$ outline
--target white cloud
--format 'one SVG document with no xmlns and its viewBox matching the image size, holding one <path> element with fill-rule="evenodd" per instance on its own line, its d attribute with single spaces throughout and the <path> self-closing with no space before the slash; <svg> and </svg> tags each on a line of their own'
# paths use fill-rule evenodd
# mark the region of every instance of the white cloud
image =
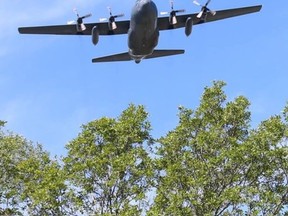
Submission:
<svg viewBox="0 0 288 216">
<path fill-rule="evenodd" d="M 131 8 L 135 0 L 131 0 L 119 3 L 118 1 L 112 0 L 107 1 L 101 0 L 85 0 L 87 1 L 79 0 L 56 0 L 52 1 L 44 0 L 39 1 L 31 0 L 22 1 L 20 0 L 0 0 L 0 25 L 2 29 L 0 36 L 0 57 L 17 52 L 20 50 L 18 27 L 23 26 L 49 25 L 60 24 L 64 24 L 69 20 L 76 19 L 72 9 L 77 8 L 80 14 L 92 13 L 93 17 L 89 19 L 89 22 L 95 21 L 104 16 L 108 16 L 107 5 L 112 6 L 115 12 L 121 12 L 130 13 Z M 128 19 L 130 15 L 126 14 L 126 18 Z"/>
<path fill-rule="evenodd" d="M 77 7 L 82 13 L 88 12 L 92 8 L 97 7 L 96 5 L 100 4 L 104 2 L 104 0 L 98 1 L 96 2 L 92 0 L 83 1 L 81 0 L 76 0 L 62 1 L 64 0 L 49 1 L 45 0 L 41 1 L 36 1 L 28 0 L 24 1 L 16 0 L 0 0 L 0 25 L 2 29 L 1 31 L 0 38 L 1 43 L 0 48 L 0 58 L 8 54 L 13 52 L 16 46 L 19 46 L 17 39 L 18 35 L 18 27 L 21 26 L 55 24 L 63 24 L 70 19 L 76 18 L 73 12 L 73 8 Z"/>
</svg>

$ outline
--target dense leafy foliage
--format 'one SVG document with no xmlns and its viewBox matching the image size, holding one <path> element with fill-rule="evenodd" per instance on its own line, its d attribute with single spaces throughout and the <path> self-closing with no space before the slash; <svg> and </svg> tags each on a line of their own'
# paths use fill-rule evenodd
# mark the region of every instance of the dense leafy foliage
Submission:
<svg viewBox="0 0 288 216">
<path fill-rule="evenodd" d="M 288 203 L 288 191 L 287 187 L 288 179 L 287 143 L 287 108 L 284 114 L 286 122 L 282 122 L 281 116 L 274 116 L 267 120 L 262 122 L 257 129 L 250 129 L 250 120 L 249 103 L 247 99 L 241 96 L 237 97 L 234 101 L 226 103 L 226 96 L 222 90 L 224 83 L 216 82 L 212 88 L 206 88 L 202 97 L 200 105 L 195 111 L 183 108 L 179 112 L 179 125 L 159 140 L 161 146 L 158 152 L 161 157 L 157 160 L 158 170 L 158 178 L 157 195 L 151 213 L 157 215 L 277 215 L 283 212 Z"/>
<path fill-rule="evenodd" d="M 104 117 L 82 126 L 82 130 L 77 137 L 66 145 L 67 155 L 62 158 L 52 158 L 39 144 L 35 145 L 21 136 L 4 131 L 5 122 L 0 121 L 0 215 L 144 215 L 255 215 L 288 215 L 288 106 L 284 108 L 283 113 L 263 121 L 255 128 L 251 127 L 251 114 L 249 110 L 250 103 L 245 97 L 240 96 L 229 102 L 223 90 L 225 82 L 214 82 L 212 86 L 205 88 L 199 106 L 194 110 L 179 106 L 179 123 L 175 128 L 158 139 L 152 137 L 148 113 L 143 106 L 131 105 L 116 118 Z"/>
<path fill-rule="evenodd" d="M 21 215 L 24 213 L 29 213 L 29 215 L 46 215 L 50 213 L 54 215 L 59 213 L 58 209 L 62 208 L 63 205 L 57 201 L 60 197 L 61 191 L 65 190 L 64 178 L 60 179 L 58 178 L 61 172 L 59 172 L 60 168 L 57 160 L 53 161 L 49 159 L 49 155 L 47 152 L 43 151 L 40 145 L 34 145 L 21 136 L 10 133 L 6 134 L 1 130 L 0 137 L 0 206 L 1 204 L 0 213 L 2 215 Z"/>
<path fill-rule="evenodd" d="M 77 189 L 75 194 L 82 211 L 88 214 L 115 215 L 121 214 L 130 215 L 135 215 L 140 214 L 145 205 L 145 196 L 150 187 L 150 183 L 152 174 L 151 161 L 146 150 L 151 138 L 149 134 L 150 124 L 147 119 L 147 114 L 143 106 L 136 107 L 132 105 L 120 115 L 117 119 L 104 118 L 91 122 L 83 126 L 83 129 L 79 136 L 67 145 L 68 155 L 64 160 L 66 169 L 69 174 L 69 182 Z"/>
</svg>

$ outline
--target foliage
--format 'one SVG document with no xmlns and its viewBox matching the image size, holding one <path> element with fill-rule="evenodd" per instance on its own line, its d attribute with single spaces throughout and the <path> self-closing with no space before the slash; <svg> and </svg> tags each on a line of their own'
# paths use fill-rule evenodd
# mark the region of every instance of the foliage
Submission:
<svg viewBox="0 0 288 216">
<path fill-rule="evenodd" d="M 152 209 L 149 214 L 154 215 L 273 215 L 280 215 L 288 203 L 288 197 L 287 128 L 287 122 L 283 122 L 280 116 L 275 116 L 261 123 L 259 127 L 254 130 L 249 127 L 250 120 L 249 103 L 247 99 L 241 96 L 237 97 L 234 101 L 226 103 L 226 96 L 223 91 L 224 82 L 215 82 L 211 88 L 206 88 L 202 97 L 200 105 L 196 110 L 181 108 L 179 115 L 179 125 L 159 140 L 161 146 L 158 152 L 160 156 L 157 162 L 158 170 L 158 178 L 157 195 Z"/>
<path fill-rule="evenodd" d="M 23 186 L 23 191 L 21 195 L 22 200 L 26 207 L 27 212 L 31 215 L 62 215 L 73 212 L 73 206 L 69 206 L 70 202 L 69 203 L 68 191 L 67 187 L 65 183 L 66 177 L 58 161 L 50 159 L 48 154 L 38 147 L 33 154 L 29 155 L 29 158 L 19 164 L 20 179 Z"/>
<path fill-rule="evenodd" d="M 27 213 L 30 215 L 60 215 L 65 211 L 61 211 L 64 205 L 63 200 L 61 200 L 62 195 L 65 190 L 64 177 L 57 161 L 51 161 L 47 152 L 43 151 L 41 145 L 34 146 L 32 143 L 21 136 L 10 133 L 5 133 L 1 130 L 0 135 L 0 215 L 21 215 Z"/>
<path fill-rule="evenodd" d="M 4 126 L 6 122 L 5 121 L 1 121 L 0 119 L 0 128 Z"/>
<path fill-rule="evenodd" d="M 220 215 L 266 215 L 288 215 L 288 104 L 284 109 L 282 115 L 275 115 L 263 121 L 255 128 L 251 128 L 251 114 L 249 110 L 250 102 L 242 95 L 229 102 L 223 90 L 225 82 L 214 82 L 212 86 L 205 88 L 199 106 L 194 110 L 179 106 L 179 123 L 175 128 L 156 141 L 151 135 L 151 126 L 148 120 L 148 114 L 143 106 L 131 105 L 116 118 L 104 117 L 82 126 L 82 130 L 77 137 L 66 145 L 68 152 L 66 157 L 53 159 L 39 144 L 35 145 L 21 136 L 3 131 L 6 122 L 0 120 L 0 215 L 194 215 L 213 216 Z"/>
<path fill-rule="evenodd" d="M 148 115 L 143 106 L 137 106 L 131 105 L 117 119 L 107 118 L 102 118 L 84 125 L 82 131 L 79 136 L 67 145 L 68 155 L 65 159 L 65 167 L 69 174 L 69 179 L 71 183 L 75 188 L 78 204 L 84 213 L 100 215 L 139 215 L 142 209 L 145 205 L 144 201 L 145 195 L 149 187 L 153 171 L 151 167 L 151 160 L 146 150 L 151 140 L 149 132 L 150 128 L 150 124 L 147 119 Z"/>
<path fill-rule="evenodd" d="M 5 134 L 2 130 L 0 133 L 0 195 L 0 203 L 1 207 L 0 212 L 7 214 L 20 214 L 21 208 L 20 204 L 21 202 L 21 198 L 19 195 L 22 191 L 22 186 L 19 180 L 19 170 L 18 166 L 22 161 L 26 160 L 32 150 L 30 143 L 20 136 L 11 134 Z"/>
</svg>

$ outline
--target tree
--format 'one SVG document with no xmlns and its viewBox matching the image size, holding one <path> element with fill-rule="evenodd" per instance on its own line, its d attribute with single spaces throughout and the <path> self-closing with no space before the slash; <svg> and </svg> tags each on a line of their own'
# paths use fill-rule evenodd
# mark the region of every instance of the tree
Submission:
<svg viewBox="0 0 288 216">
<path fill-rule="evenodd" d="M 21 161 L 26 160 L 32 150 L 32 147 L 29 142 L 22 137 L 11 133 L 5 133 L 0 127 L 0 211 L 1 215 L 21 215 L 21 199 L 20 195 L 23 189 L 21 182 L 19 178 L 19 171 L 18 166 Z M 6 122 L 1 121 L 1 127 L 3 127 Z"/>
<path fill-rule="evenodd" d="M 71 211 L 67 206 L 68 199 L 63 197 L 66 193 L 65 177 L 57 160 L 51 160 L 48 153 L 43 150 L 41 145 L 35 145 L 21 136 L 11 133 L 6 133 L 0 130 L 0 215 L 26 215 L 27 212 L 30 215 L 63 215 L 63 214 Z M 4 121 L 0 126 L 4 127 Z"/>
<path fill-rule="evenodd" d="M 66 176 L 58 160 L 52 160 L 47 152 L 43 151 L 41 146 L 36 147 L 33 153 L 31 153 L 27 159 L 22 161 L 18 166 L 19 172 L 19 177 L 23 188 L 21 195 L 21 199 L 25 207 L 26 212 L 30 215 L 72 215 L 74 211 L 73 205 L 70 205 L 69 192 L 68 188 L 66 184 Z"/>
<path fill-rule="evenodd" d="M 287 125 L 288 107 L 285 108 L 283 117 L 279 116 L 274 116 L 267 120 L 262 122 L 257 129 L 251 129 L 250 122 L 249 101 L 241 95 L 231 102 L 226 102 L 226 96 L 223 91 L 224 82 L 214 82 L 213 86 L 205 89 L 199 106 L 195 111 L 181 107 L 179 114 L 179 123 L 177 127 L 159 140 L 160 146 L 158 150 L 159 157 L 156 161 L 158 172 L 155 201 L 148 215 L 278 215 L 283 214 L 288 205 L 288 164 L 287 159 L 288 153 L 287 143 L 288 129 Z"/>
<path fill-rule="evenodd" d="M 145 200 L 146 192 L 150 190 L 150 185 L 153 174 L 153 170 L 151 166 L 151 160 L 146 149 L 151 142 L 150 132 L 150 124 L 147 119 L 148 115 L 143 106 L 137 106 L 131 105 L 117 118 L 102 118 L 84 125 L 80 134 L 66 146 L 68 150 L 68 155 L 64 160 L 66 169 L 69 175 L 68 182 L 75 192 L 75 205 L 79 205 L 79 210 L 83 213 L 97 215 L 140 215 L 145 206 Z"/>
<path fill-rule="evenodd" d="M 3 131 L 6 122 L 0 121 L 0 215 L 142 215 L 201 215 L 205 216 L 246 215 L 257 216 L 288 215 L 288 104 L 284 109 L 282 114 L 273 116 L 263 121 L 255 128 L 251 128 L 251 114 L 249 110 L 250 103 L 245 97 L 240 96 L 228 102 L 224 90 L 225 82 L 214 82 L 212 87 L 205 87 L 199 106 L 194 110 L 179 106 L 179 123 L 175 128 L 156 141 L 151 137 L 151 127 L 147 113 L 143 106 L 131 105 L 116 118 L 104 117 L 82 126 L 82 130 L 77 137 L 66 145 L 68 152 L 66 157 L 52 159 L 48 152 L 44 151 L 41 145 L 36 145 L 19 135 Z"/>
<path fill-rule="evenodd" d="M 0 120 L 0 128 L 4 126 L 7 122 Z"/>
</svg>

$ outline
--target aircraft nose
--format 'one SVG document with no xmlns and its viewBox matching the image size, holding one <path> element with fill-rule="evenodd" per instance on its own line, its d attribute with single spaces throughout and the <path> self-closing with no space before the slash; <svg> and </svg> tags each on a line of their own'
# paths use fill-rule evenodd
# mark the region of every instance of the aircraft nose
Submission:
<svg viewBox="0 0 288 216">
<path fill-rule="evenodd" d="M 152 5 L 154 6 L 156 4 L 151 0 L 143 0 L 143 6 L 148 6 L 148 7 Z"/>
<path fill-rule="evenodd" d="M 151 0 L 142 0 L 144 4 L 145 3 L 151 3 L 153 1 Z"/>
<path fill-rule="evenodd" d="M 139 6 L 140 6 L 139 9 L 143 12 L 141 13 L 146 13 L 150 14 L 156 12 L 157 14 L 157 8 L 155 4 L 152 0 L 141 0 L 141 2 Z"/>
</svg>

